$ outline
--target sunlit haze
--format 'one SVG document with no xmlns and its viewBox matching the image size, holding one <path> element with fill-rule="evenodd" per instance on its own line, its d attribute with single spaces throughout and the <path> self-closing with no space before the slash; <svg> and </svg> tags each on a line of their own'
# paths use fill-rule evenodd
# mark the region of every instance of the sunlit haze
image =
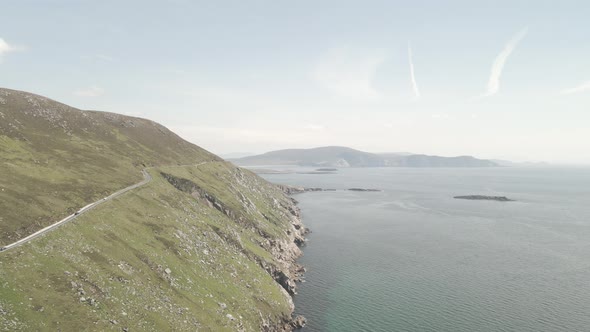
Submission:
<svg viewBox="0 0 590 332">
<path fill-rule="evenodd" d="M 590 44 L 588 39 L 590 2 L 580 1 L 359 1 L 67 1 L 2 1 L 0 28 L 0 87 L 31 91 L 82 109 L 94 109 L 148 118 L 163 124 L 188 140 L 218 154 L 234 152 L 264 152 L 278 149 L 341 145 L 372 152 L 404 151 L 447 156 L 462 155 L 513 160 L 581 164 L 590 162 Z"/>
</svg>

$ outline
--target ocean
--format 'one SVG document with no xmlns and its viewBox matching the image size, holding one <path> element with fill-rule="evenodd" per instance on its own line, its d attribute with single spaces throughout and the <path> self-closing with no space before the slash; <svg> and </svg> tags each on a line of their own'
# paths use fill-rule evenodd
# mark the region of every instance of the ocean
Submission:
<svg viewBox="0 0 590 332">
<path fill-rule="evenodd" d="M 270 182 L 302 186 L 341 189 L 357 187 L 382 189 L 382 192 L 354 192 L 350 191 L 312 192 L 295 195 L 301 209 L 304 224 L 312 230 L 300 261 L 308 270 L 295 298 L 296 314 L 303 314 L 309 321 L 304 331 L 536 331 L 590 331 L 590 168 L 473 168 L 469 169 L 403 168 L 351 168 L 338 170 L 335 174 L 262 174 Z M 452 196 L 472 194 L 507 196 L 516 202 L 461 200 Z"/>
</svg>

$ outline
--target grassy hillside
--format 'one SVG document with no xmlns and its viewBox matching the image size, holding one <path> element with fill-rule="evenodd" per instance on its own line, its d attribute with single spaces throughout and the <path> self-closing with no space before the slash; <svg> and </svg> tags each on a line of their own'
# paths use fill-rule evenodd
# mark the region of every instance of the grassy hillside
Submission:
<svg viewBox="0 0 590 332">
<path fill-rule="evenodd" d="M 68 215 L 87 204 L 142 179 L 140 170 L 147 165 L 194 164 L 207 160 L 219 160 L 217 157 L 196 146 L 185 141 L 161 125 L 148 120 L 101 112 L 81 111 L 43 97 L 19 91 L 0 89 L 0 245 L 7 244 Z"/>
<path fill-rule="evenodd" d="M 0 331 L 278 331 L 289 330 L 292 308 L 291 293 L 297 266 L 292 262 L 301 253 L 295 243 L 302 241 L 303 228 L 292 200 L 279 189 L 250 172 L 238 168 L 179 138 L 164 128 L 150 121 L 105 113 L 79 111 L 43 98 L 20 92 L 2 90 L 0 116 L 10 121 L 2 121 L 2 169 L 0 180 L 2 188 L 2 226 L 11 236 L 26 229 L 33 229 L 61 213 L 60 208 L 73 209 L 142 178 L 140 171 L 145 165 L 155 165 L 149 171 L 154 180 L 101 205 L 54 231 L 23 246 L 0 253 Z M 35 218 L 35 224 L 19 214 Z M 204 162 L 197 166 L 185 166 Z"/>
</svg>

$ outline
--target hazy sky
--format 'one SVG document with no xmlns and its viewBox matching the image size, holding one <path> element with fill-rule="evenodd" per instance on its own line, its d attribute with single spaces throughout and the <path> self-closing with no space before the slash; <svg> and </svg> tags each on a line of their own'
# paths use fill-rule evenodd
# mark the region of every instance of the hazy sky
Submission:
<svg viewBox="0 0 590 332">
<path fill-rule="evenodd" d="M 590 1 L 339 1 L 130 1 L 2 0 L 0 14 L 0 86 L 38 93 L 82 109 L 98 109 L 149 118 L 162 123 L 185 138 L 216 153 L 265 151 L 284 148 L 342 145 L 374 152 L 401 151 L 445 155 L 469 154 L 487 158 L 577 163 L 590 163 Z"/>
</svg>

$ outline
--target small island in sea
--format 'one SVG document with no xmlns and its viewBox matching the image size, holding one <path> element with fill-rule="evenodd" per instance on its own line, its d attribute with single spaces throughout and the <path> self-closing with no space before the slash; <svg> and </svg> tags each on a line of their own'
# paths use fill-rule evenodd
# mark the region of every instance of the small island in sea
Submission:
<svg viewBox="0 0 590 332">
<path fill-rule="evenodd" d="M 465 195 L 463 196 L 454 196 L 455 199 L 479 200 L 490 200 L 504 202 L 515 201 L 504 196 L 496 196 L 476 195 Z"/>
</svg>

